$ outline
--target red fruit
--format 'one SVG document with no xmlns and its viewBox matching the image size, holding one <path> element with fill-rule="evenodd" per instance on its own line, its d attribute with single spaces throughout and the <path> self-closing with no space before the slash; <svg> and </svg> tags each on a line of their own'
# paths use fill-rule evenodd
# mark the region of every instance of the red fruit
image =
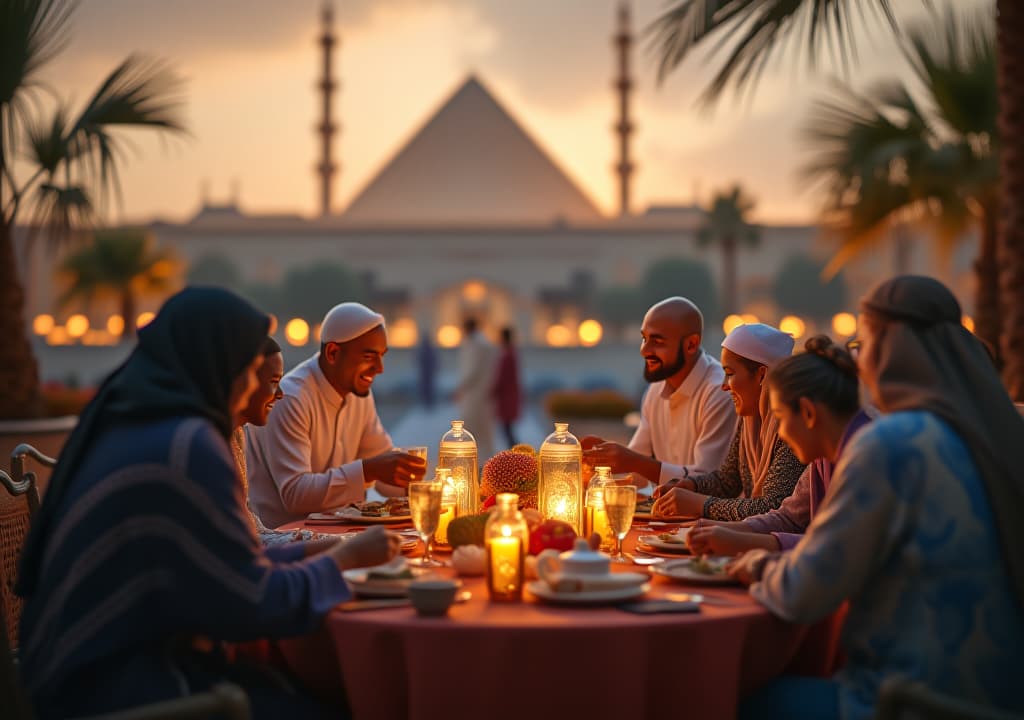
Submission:
<svg viewBox="0 0 1024 720">
<path fill-rule="evenodd" d="M 567 551 L 573 549 L 576 533 L 572 526 L 562 521 L 550 519 L 543 522 L 530 533 L 530 553 L 535 555 L 546 549 L 554 549 L 560 551 Z"/>
<path fill-rule="evenodd" d="M 486 498 L 481 507 L 482 511 L 488 509 L 492 507 L 496 504 L 496 495 L 491 495 Z"/>
</svg>

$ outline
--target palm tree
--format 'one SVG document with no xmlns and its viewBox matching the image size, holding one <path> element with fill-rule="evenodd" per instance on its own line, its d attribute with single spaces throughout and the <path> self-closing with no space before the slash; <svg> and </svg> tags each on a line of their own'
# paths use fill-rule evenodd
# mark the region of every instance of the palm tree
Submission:
<svg viewBox="0 0 1024 720">
<path fill-rule="evenodd" d="M 660 57 L 659 76 L 663 78 L 695 51 L 717 41 L 711 52 L 729 52 L 703 96 L 706 102 L 713 102 L 728 89 L 741 90 L 754 88 L 769 61 L 788 41 L 802 40 L 812 66 L 826 46 L 835 60 L 846 68 L 854 51 L 855 23 L 864 23 L 866 16 L 882 17 L 894 32 L 898 30 L 889 0 L 677 0 L 652 26 Z M 1024 401 L 1024 135 L 1019 130 L 1024 111 L 1024 4 L 1018 0 L 996 0 L 996 48 L 999 107 L 998 126 L 1002 142 L 999 163 L 1000 191 L 999 195 L 998 260 L 1001 269 L 1000 304 L 1004 314 L 1000 343 L 1005 363 L 1004 379 L 1013 398 Z"/>
<path fill-rule="evenodd" d="M 138 296 L 167 290 L 177 269 L 177 263 L 172 252 L 152 249 L 152 237 L 146 231 L 134 229 L 98 230 L 91 245 L 84 247 L 68 257 L 62 264 L 61 271 L 69 280 L 68 286 L 57 302 L 63 308 L 73 301 L 82 300 L 87 306 L 95 298 L 113 294 L 118 299 L 124 326 L 122 341 L 135 337 Z"/>
<path fill-rule="evenodd" d="M 755 206 L 755 202 L 745 194 L 739 185 L 735 185 L 731 189 L 716 193 L 709 210 L 705 211 L 705 216 L 697 235 L 698 243 L 704 246 L 714 243 L 718 245 L 722 254 L 722 289 L 721 312 L 725 315 L 736 312 L 738 308 L 736 283 L 737 279 L 737 252 L 740 244 L 749 246 L 757 243 L 760 238 L 760 228 L 748 222 L 747 217 Z"/>
<path fill-rule="evenodd" d="M 118 190 L 117 168 L 123 147 L 113 131 L 123 127 L 146 127 L 175 132 L 184 130 L 178 116 L 177 79 L 166 67 L 131 56 L 111 71 L 77 116 L 60 104 L 45 121 L 32 114 L 38 110 L 39 71 L 63 48 L 75 3 L 65 0 L 0 0 L 0 338 L 0 418 L 28 417 L 39 412 L 38 371 L 24 320 L 25 295 L 14 251 L 14 230 L 22 208 L 32 209 L 30 240 L 41 230 L 54 245 L 79 237 L 105 206 L 107 197 Z"/>
<path fill-rule="evenodd" d="M 898 80 L 888 81 L 863 94 L 842 86 L 837 98 L 817 103 L 805 133 L 816 158 L 804 170 L 810 178 L 824 181 L 827 191 L 826 220 L 844 242 L 824 272 L 828 278 L 852 257 L 873 248 L 892 231 L 898 232 L 908 223 L 923 225 L 936 236 L 943 266 L 948 266 L 953 247 L 973 225 L 981 229 L 980 254 L 975 266 L 977 276 L 976 333 L 994 346 L 998 344 L 1000 329 L 997 247 L 999 146 L 996 122 L 998 111 L 994 26 L 990 18 L 980 17 L 975 23 L 947 12 L 941 34 L 921 26 L 911 31 L 902 45 L 918 85 L 914 90 Z"/>
</svg>

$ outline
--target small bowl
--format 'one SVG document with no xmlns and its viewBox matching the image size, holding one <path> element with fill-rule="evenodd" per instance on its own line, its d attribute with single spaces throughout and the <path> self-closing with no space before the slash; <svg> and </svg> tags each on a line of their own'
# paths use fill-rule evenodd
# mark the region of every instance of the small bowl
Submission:
<svg viewBox="0 0 1024 720">
<path fill-rule="evenodd" d="M 435 579 L 429 580 L 417 580 L 408 585 L 408 595 L 413 606 L 420 615 L 433 617 L 444 616 L 455 599 L 456 593 L 462 584 L 459 580 Z"/>
</svg>

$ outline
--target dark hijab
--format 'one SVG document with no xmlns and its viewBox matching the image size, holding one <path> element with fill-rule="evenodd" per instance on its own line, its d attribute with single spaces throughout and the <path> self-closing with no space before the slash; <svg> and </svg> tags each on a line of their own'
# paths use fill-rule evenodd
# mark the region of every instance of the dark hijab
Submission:
<svg viewBox="0 0 1024 720">
<path fill-rule="evenodd" d="M 880 284 L 861 302 L 864 311 L 883 323 L 875 349 L 879 408 L 886 413 L 912 409 L 930 411 L 951 426 L 966 444 L 979 471 L 991 505 L 1008 576 L 1019 603 L 1024 603 L 1024 420 L 1016 410 L 983 344 L 961 325 L 961 307 L 950 291 L 935 279 L 919 276 L 900 276 Z"/>
<path fill-rule="evenodd" d="M 97 438 L 114 426 L 194 415 L 209 420 L 226 439 L 233 429 L 228 402 L 234 381 L 262 349 L 270 324 L 269 317 L 227 290 L 212 288 L 187 288 L 170 298 L 150 324 L 139 331 L 137 346 L 122 366 L 108 377 L 80 416 L 79 422 L 65 444 L 52 475 L 43 502 L 32 523 L 19 568 L 18 594 L 28 597 L 34 592 L 47 538 L 72 479 Z"/>
</svg>

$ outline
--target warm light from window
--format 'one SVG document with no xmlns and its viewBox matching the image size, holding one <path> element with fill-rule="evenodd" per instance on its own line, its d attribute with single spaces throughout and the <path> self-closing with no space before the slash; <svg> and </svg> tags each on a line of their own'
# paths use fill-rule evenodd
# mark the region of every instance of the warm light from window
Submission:
<svg viewBox="0 0 1024 720">
<path fill-rule="evenodd" d="M 46 314 L 40 314 L 35 317 L 33 321 L 33 330 L 35 334 L 43 336 L 47 335 L 55 328 L 55 321 L 52 315 Z"/>
<path fill-rule="evenodd" d="M 962 318 L 962 324 L 969 332 L 974 333 L 975 331 L 975 322 L 973 318 L 968 315 L 964 315 Z"/>
<path fill-rule="evenodd" d="M 92 346 L 101 346 L 113 344 L 113 336 L 108 331 L 100 329 L 90 329 L 81 339 L 82 344 Z"/>
<path fill-rule="evenodd" d="M 857 330 L 857 318 L 852 314 L 847 312 L 843 312 L 835 315 L 832 320 L 832 329 L 837 336 L 846 337 L 853 336 Z"/>
<path fill-rule="evenodd" d="M 561 324 L 553 324 L 546 330 L 546 342 L 553 347 L 565 347 L 571 344 L 573 337 L 569 328 Z"/>
<path fill-rule="evenodd" d="M 140 329 L 151 323 L 155 316 L 155 313 L 147 311 L 140 314 L 139 315 L 136 320 L 136 327 Z"/>
<path fill-rule="evenodd" d="M 473 280 L 464 284 L 462 291 L 463 296 L 467 301 L 474 302 L 479 302 L 484 299 L 487 293 L 487 288 L 481 281 Z"/>
<path fill-rule="evenodd" d="M 294 318 L 289 320 L 285 327 L 285 336 L 287 341 L 294 346 L 303 346 L 308 342 L 310 334 L 310 329 L 308 323 L 304 320 L 300 318 Z"/>
<path fill-rule="evenodd" d="M 89 329 L 89 320 L 84 314 L 73 314 L 66 320 L 66 328 L 68 336 L 72 338 L 81 338 Z"/>
<path fill-rule="evenodd" d="M 723 323 L 723 330 L 727 336 L 737 327 L 745 323 L 741 316 L 734 314 L 730 314 L 725 319 Z"/>
<path fill-rule="evenodd" d="M 402 318 L 393 323 L 388 325 L 388 344 L 393 347 L 402 348 L 414 347 L 418 339 L 418 329 L 414 321 L 409 318 Z"/>
<path fill-rule="evenodd" d="M 119 336 L 123 334 L 125 325 L 123 316 L 116 314 L 112 314 L 107 318 L 106 327 L 107 331 L 113 336 Z"/>
<path fill-rule="evenodd" d="M 436 336 L 438 345 L 444 348 L 451 348 L 455 347 L 460 343 L 462 336 L 461 330 L 457 327 L 453 325 L 444 325 L 439 328 Z"/>
<path fill-rule="evenodd" d="M 71 340 L 66 330 L 63 326 L 55 326 L 48 334 L 46 340 L 49 345 L 65 345 L 70 344 Z"/>
<path fill-rule="evenodd" d="M 578 330 L 578 336 L 582 345 L 590 347 L 598 344 L 601 340 L 603 336 L 603 327 L 598 321 L 591 319 L 587 319 L 580 324 Z"/>
<path fill-rule="evenodd" d="M 789 315 L 782 318 L 779 324 L 779 329 L 783 332 L 789 334 L 795 339 L 801 338 L 806 333 L 806 326 L 803 320 L 796 316 Z"/>
</svg>

